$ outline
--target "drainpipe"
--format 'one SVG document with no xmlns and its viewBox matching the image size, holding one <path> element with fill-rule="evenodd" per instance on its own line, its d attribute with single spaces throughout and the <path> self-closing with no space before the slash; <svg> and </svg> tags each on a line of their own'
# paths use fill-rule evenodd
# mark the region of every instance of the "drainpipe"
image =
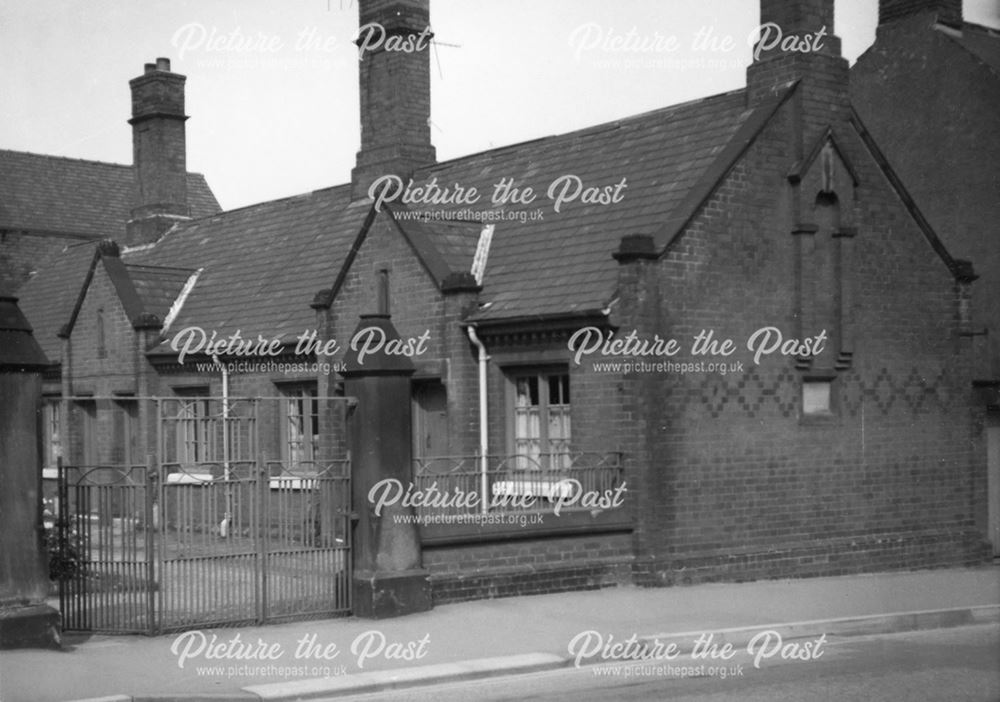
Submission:
<svg viewBox="0 0 1000 702">
<path fill-rule="evenodd" d="M 481 509 L 483 514 L 488 513 L 489 507 L 488 482 L 488 448 L 487 377 L 486 373 L 488 357 L 485 346 L 478 337 L 474 325 L 469 325 L 467 331 L 470 340 L 478 350 L 479 411 L 480 423 L 480 457 Z"/>
<path fill-rule="evenodd" d="M 218 355 L 213 354 L 212 359 L 221 369 L 222 373 L 223 427 L 223 456 L 224 478 L 226 486 L 226 511 L 223 520 L 220 524 L 220 538 L 227 538 L 232 515 L 232 495 L 231 476 L 229 456 L 229 403 L 228 370 L 226 366 L 220 362 Z"/>
</svg>

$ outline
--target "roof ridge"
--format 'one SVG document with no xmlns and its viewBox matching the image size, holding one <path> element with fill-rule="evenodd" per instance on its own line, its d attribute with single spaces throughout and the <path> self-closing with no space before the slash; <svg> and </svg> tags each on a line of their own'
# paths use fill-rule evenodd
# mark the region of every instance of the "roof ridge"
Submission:
<svg viewBox="0 0 1000 702">
<path fill-rule="evenodd" d="M 968 36 L 965 30 L 969 29 L 980 35 L 984 35 L 988 39 L 1000 39 L 1000 29 L 992 28 L 965 21 L 960 27 L 954 27 L 938 22 L 931 28 L 948 38 L 975 61 L 1000 78 L 1000 68 L 992 61 L 980 54 L 976 47 L 970 46 L 964 41 Z"/>
<path fill-rule="evenodd" d="M 131 170 L 135 170 L 135 165 L 75 157 L 9 149 L 0 149 L 0 154 L 15 154 L 37 158 L 81 163 L 125 169 Z M 205 174 L 199 171 L 187 171 L 186 174 L 190 176 L 200 176 L 204 178 Z"/>
<path fill-rule="evenodd" d="M 123 260 L 123 264 L 130 269 L 153 269 L 171 271 L 176 271 L 188 273 L 192 273 L 198 269 L 193 268 L 178 266 L 166 266 L 150 263 L 131 263 Z"/>
<path fill-rule="evenodd" d="M 710 197 L 718 185 L 788 98 L 798 87 L 800 80 L 792 80 L 774 86 L 779 90 L 748 110 L 744 118 L 695 183 L 688 188 L 686 195 L 670 214 L 658 233 L 654 234 L 654 240 L 660 255 L 669 248 L 684 234 L 686 226 Z"/>
<path fill-rule="evenodd" d="M 979 31 L 983 31 L 989 34 L 1000 36 L 1000 27 L 991 27 L 989 26 L 963 20 L 962 29 L 969 28 Z"/>
<path fill-rule="evenodd" d="M 0 154 L 6 153 L 24 155 L 39 158 L 52 159 L 106 166 L 110 166 L 118 168 L 133 169 L 134 165 L 118 163 L 93 159 L 86 159 L 82 158 L 41 153 L 26 151 L 21 151 L 10 149 L 0 149 Z"/>
<path fill-rule="evenodd" d="M 183 222 L 180 226 L 184 226 L 197 223 L 201 223 L 228 215 L 253 209 L 282 204 L 289 204 L 291 201 L 300 199 L 304 200 L 314 195 L 340 189 L 350 189 L 350 183 L 344 183 L 336 185 L 274 199 L 249 204 L 227 210 L 224 210 L 198 218 L 193 218 L 187 222 Z M 350 204 L 348 201 L 345 206 Z"/>
<path fill-rule="evenodd" d="M 665 113 L 712 100 L 744 93 L 746 86 L 739 88 L 670 105 L 653 109 L 570 131 L 549 135 L 479 151 L 432 164 L 416 169 L 420 171 L 430 171 L 445 166 L 449 166 L 461 161 L 487 155 L 498 155 L 504 152 L 519 149 L 531 144 L 545 141 L 577 138 L 607 131 L 612 131 L 630 122 L 648 118 L 659 113 Z"/>
</svg>

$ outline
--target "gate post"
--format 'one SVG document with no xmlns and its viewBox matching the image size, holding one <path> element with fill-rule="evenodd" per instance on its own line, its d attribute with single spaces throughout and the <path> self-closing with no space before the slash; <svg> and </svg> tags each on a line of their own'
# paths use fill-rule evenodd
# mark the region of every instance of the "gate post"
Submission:
<svg viewBox="0 0 1000 702">
<path fill-rule="evenodd" d="M 432 606 L 428 573 L 422 566 L 420 541 L 412 507 L 398 503 L 383 506 L 378 515 L 368 496 L 371 488 L 383 480 L 396 480 L 406 490 L 411 483 L 411 401 L 410 378 L 415 369 L 408 357 L 385 353 L 386 346 L 400 337 L 387 314 L 363 315 L 353 339 L 366 338 L 385 341 L 374 353 L 362 353 L 351 344 L 345 357 L 345 395 L 356 398 L 357 403 L 349 417 L 353 505 L 360 518 L 354 533 L 353 613 L 358 617 L 383 618 L 429 610 Z M 361 351 L 371 350 L 362 342 Z"/>
<path fill-rule="evenodd" d="M 49 363 L 32 335 L 30 326 L 18 307 L 16 297 L 5 295 L 0 297 L 0 487 L 0 632 L 0 648 L 59 646 L 59 612 L 45 604 L 48 587 L 42 528 L 40 403 L 42 394 L 41 373 Z"/>
</svg>

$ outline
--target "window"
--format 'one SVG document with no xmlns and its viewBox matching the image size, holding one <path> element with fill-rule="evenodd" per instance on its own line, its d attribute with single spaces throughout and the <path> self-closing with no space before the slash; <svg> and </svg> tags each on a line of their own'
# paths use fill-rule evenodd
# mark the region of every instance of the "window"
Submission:
<svg viewBox="0 0 1000 702">
<path fill-rule="evenodd" d="M 415 381 L 412 386 L 413 414 L 412 430 L 413 438 L 413 458 L 418 459 L 447 456 L 449 452 L 449 441 L 446 387 L 439 379 Z"/>
<path fill-rule="evenodd" d="M 52 469 L 57 468 L 59 458 L 62 454 L 62 448 L 60 434 L 60 401 L 46 399 L 42 407 L 43 435 L 43 467 Z"/>
<path fill-rule="evenodd" d="M 143 462 L 138 445 L 138 407 L 135 400 L 120 400 L 113 403 L 112 410 L 112 430 L 111 463 L 122 467 L 126 470 L 132 466 Z"/>
<path fill-rule="evenodd" d="M 104 309 L 99 307 L 96 314 L 96 338 L 97 354 L 98 358 L 104 358 L 107 356 L 106 343 L 106 337 Z"/>
<path fill-rule="evenodd" d="M 316 472 L 316 462 L 319 452 L 319 409 L 315 386 L 305 385 L 284 389 L 282 432 L 283 458 L 287 467 L 297 472 Z"/>
<path fill-rule="evenodd" d="M 569 453 L 571 434 L 569 375 L 563 370 L 551 370 L 542 372 L 518 373 L 512 377 L 513 393 L 512 446 L 518 468 L 527 470 L 567 468 L 570 461 Z"/>
<path fill-rule="evenodd" d="M 832 414 L 831 395 L 831 381 L 827 380 L 805 379 L 802 385 L 802 399 L 803 415 L 809 416 L 818 415 L 828 415 Z"/>
<path fill-rule="evenodd" d="M 74 402 L 69 426 L 74 427 L 67 437 L 67 451 L 74 465 L 90 467 L 97 465 L 99 460 L 98 443 L 99 428 L 97 418 L 97 405 L 95 401 L 90 399 L 81 399 Z"/>
<path fill-rule="evenodd" d="M 175 389 L 175 393 L 182 399 L 177 403 L 176 424 L 176 459 L 179 464 L 190 464 L 209 461 L 209 425 L 210 419 L 208 393 L 206 388 L 186 389 Z"/>
</svg>

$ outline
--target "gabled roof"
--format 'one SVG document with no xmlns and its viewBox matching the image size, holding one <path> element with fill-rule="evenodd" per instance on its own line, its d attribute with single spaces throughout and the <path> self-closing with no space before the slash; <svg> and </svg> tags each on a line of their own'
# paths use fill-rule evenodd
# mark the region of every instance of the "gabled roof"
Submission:
<svg viewBox="0 0 1000 702">
<path fill-rule="evenodd" d="M 390 213 L 397 228 L 409 242 L 420 260 L 440 288 L 446 279 L 452 273 L 469 272 L 483 226 L 480 222 L 453 220 L 425 222 L 416 219 L 401 219 L 401 214 L 409 209 L 404 206 L 385 206 L 385 210 Z"/>
<path fill-rule="evenodd" d="M 202 270 L 171 325 L 171 331 L 195 325 L 207 330 L 240 330 L 242 336 L 291 339 L 316 326 L 315 313 L 309 305 L 318 291 L 330 287 L 372 207 L 369 202 L 350 203 L 350 186 L 340 186 L 230 211 L 175 227 L 154 246 L 125 251 L 122 258 L 128 266 L 170 266 Z"/>
<path fill-rule="evenodd" d="M 624 233 L 662 234 L 664 227 L 687 220 L 793 88 L 787 85 L 774 98 L 748 110 L 742 90 L 660 110 L 568 134 L 502 148 L 439 164 L 414 174 L 414 181 L 437 179 L 444 186 L 476 187 L 484 194 L 473 216 L 490 209 L 493 186 L 502 178 L 513 179 L 519 187 L 532 187 L 539 196 L 532 205 L 498 206 L 508 214 L 489 220 L 495 225 L 481 300 L 492 303 L 479 312 L 479 320 L 568 315 L 604 308 L 614 293 L 618 272 L 611 256 Z M 154 245 L 125 251 L 122 256 L 137 290 L 148 290 L 150 312 L 172 305 L 176 292 L 187 280 L 182 272 L 201 269 L 171 325 L 171 332 L 189 326 L 290 340 L 315 326 L 315 312 L 309 307 L 317 292 L 331 289 L 334 296 L 375 218 L 388 217 L 440 287 L 451 273 L 469 273 L 484 223 L 462 215 L 460 206 L 438 208 L 447 216 L 427 220 L 413 216 L 433 207 L 391 203 L 376 213 L 369 201 L 350 202 L 350 187 L 345 185 L 243 208 L 180 224 Z M 552 182 L 564 175 L 577 176 L 585 186 L 611 187 L 626 177 L 623 201 L 607 205 L 567 202 L 555 213 L 546 192 Z M 156 266 L 157 288 L 147 270 Z M 182 269 L 170 275 L 165 266 Z M 156 351 L 169 352 L 164 343 Z"/>
<path fill-rule="evenodd" d="M 623 235 L 637 233 L 659 235 L 669 221 L 685 221 L 742 152 L 753 135 L 740 134 L 741 127 L 752 122 L 754 135 L 791 88 L 787 86 L 784 92 L 755 108 L 747 109 L 744 89 L 655 111 L 584 130 L 481 153 L 429 167 L 413 175 L 416 182 L 436 178 L 442 186 L 475 187 L 484 194 L 478 207 L 489 210 L 494 183 L 512 178 L 518 188 L 532 187 L 537 199 L 529 205 L 503 206 L 506 216 L 490 220 L 496 224 L 481 299 L 490 304 L 478 313 L 477 320 L 545 317 L 586 313 L 604 308 L 613 294 L 618 274 L 611 257 Z M 551 184 L 564 175 L 577 176 L 585 187 L 607 188 L 627 179 L 621 202 L 604 205 L 569 201 L 556 212 L 547 194 Z"/>
<path fill-rule="evenodd" d="M 63 326 L 68 323 L 76 304 L 79 294 L 90 274 L 97 254 L 97 241 L 86 241 L 65 248 L 48 259 L 48 263 L 18 290 L 19 305 L 32 327 L 35 338 L 51 362 L 59 363 L 61 359 L 61 341 L 58 335 Z"/>
<path fill-rule="evenodd" d="M 938 255 L 956 279 L 963 282 L 973 282 L 977 277 L 970 262 L 956 259 L 948 252 L 944 244 L 921 211 L 898 175 L 893 168 L 864 124 L 856 110 L 852 106 L 851 115 L 851 122 L 868 151 L 891 187 L 919 228 L 930 246 Z"/>
<path fill-rule="evenodd" d="M 450 272 L 469 271 L 482 225 L 477 222 L 436 222 L 400 221 L 387 209 L 375 214 L 369 201 L 350 202 L 350 186 L 345 185 L 251 206 L 178 226 L 153 246 L 128 250 L 122 255 L 130 271 L 143 271 L 152 264 L 163 278 L 163 266 L 182 266 L 181 271 L 202 270 L 171 324 L 171 333 L 192 325 L 211 330 L 239 331 L 244 338 L 261 336 L 289 340 L 316 326 L 315 313 L 309 306 L 319 291 L 338 288 L 374 220 L 380 216 L 392 221 L 440 287 Z M 164 342 L 155 352 L 171 353 Z M 183 286 L 180 272 L 171 282 Z"/>
<path fill-rule="evenodd" d="M 469 272 L 472 264 L 483 228 L 483 224 L 479 222 L 455 221 L 437 222 L 425 228 L 426 235 L 435 248 L 443 258 L 451 272 Z M 402 223 L 404 230 L 412 223 Z"/>
<path fill-rule="evenodd" d="M 67 158 L 6 150 L 0 150 L 0 229 L 8 229 L 96 238 L 118 238 L 122 236 L 133 205 L 132 201 L 135 170 L 133 166 Z M 192 216 L 198 218 L 211 215 L 221 210 L 203 175 L 188 173 L 188 195 Z"/>
<path fill-rule="evenodd" d="M 857 172 L 846 152 L 842 147 L 833 127 L 828 126 L 818 138 L 814 140 L 812 147 L 802 159 L 794 164 L 787 175 L 789 182 L 795 184 L 801 181 L 825 146 L 829 143 L 848 172 L 855 186 L 860 182 Z"/>
<path fill-rule="evenodd" d="M 185 284 L 195 271 L 183 268 L 142 265 L 126 266 L 120 260 L 116 245 L 106 240 L 89 242 L 67 247 L 52 258 L 51 262 L 19 291 L 20 305 L 33 328 L 34 335 L 51 363 L 59 363 L 61 356 L 59 336 L 71 332 L 98 265 L 102 264 L 131 323 L 135 325 L 153 321 L 149 315 L 162 322 Z"/>
<path fill-rule="evenodd" d="M 188 268 L 168 267 L 145 265 L 126 265 L 125 267 L 138 296 L 142 300 L 144 312 L 157 316 L 160 322 L 164 322 L 172 306 L 187 282 L 196 271 Z"/>
</svg>

